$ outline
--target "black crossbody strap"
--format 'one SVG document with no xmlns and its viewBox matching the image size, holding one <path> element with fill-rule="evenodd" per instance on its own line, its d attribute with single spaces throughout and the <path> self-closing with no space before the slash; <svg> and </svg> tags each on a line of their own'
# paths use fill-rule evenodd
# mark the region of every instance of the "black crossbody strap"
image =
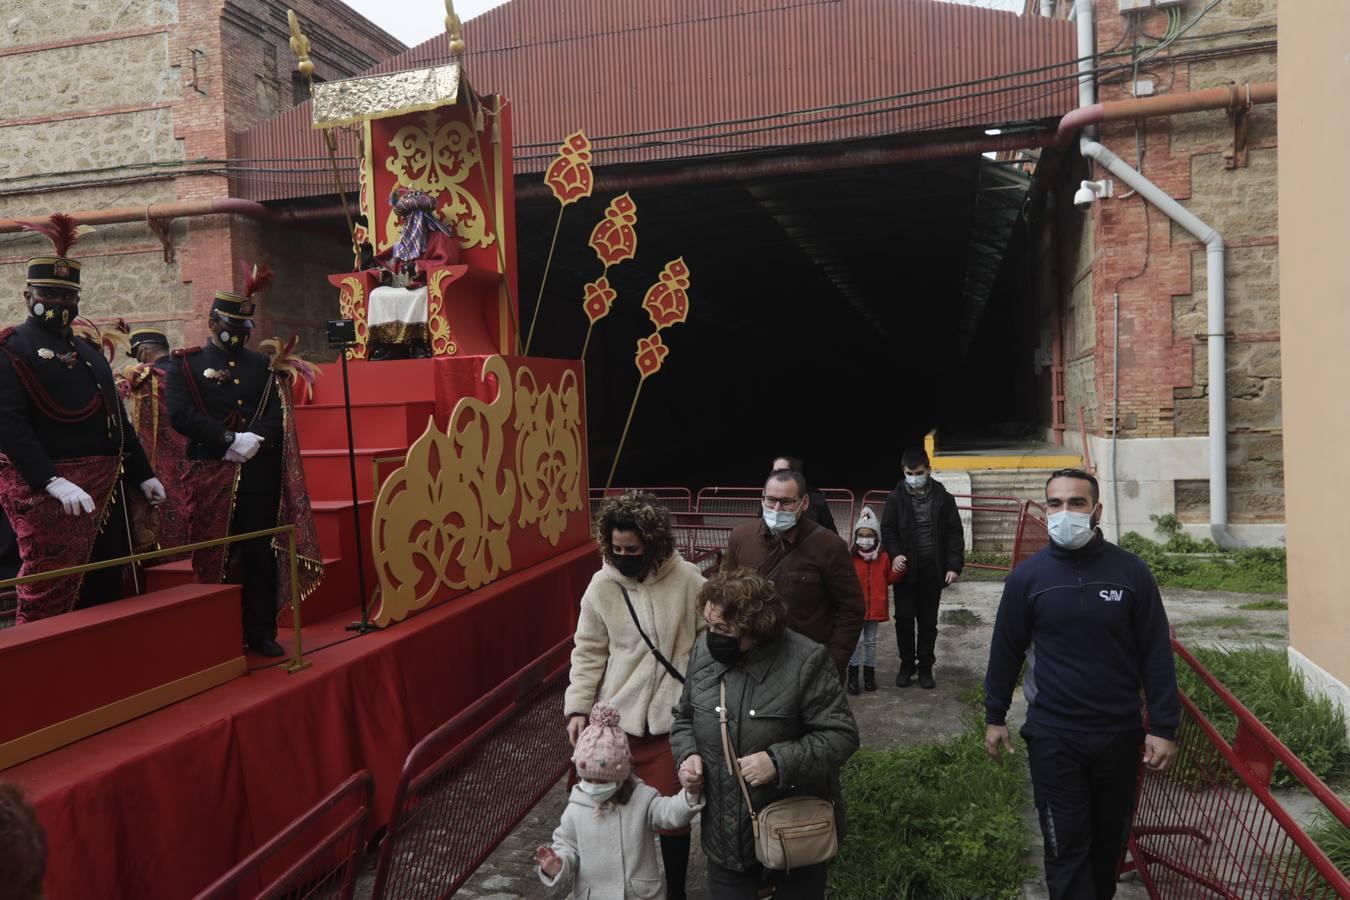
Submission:
<svg viewBox="0 0 1350 900">
<path fill-rule="evenodd" d="M 769 571 L 762 576 L 767 580 L 772 581 L 777 572 L 792 554 L 795 551 L 803 547 L 815 537 L 819 534 L 826 532 L 824 528 L 818 528 L 804 538 L 796 545 L 788 550 L 774 565 Z"/>
<path fill-rule="evenodd" d="M 685 678 L 656 647 L 641 626 L 627 590 L 622 584 L 618 584 L 633 622 L 640 635 L 649 648 L 655 659 L 666 669 L 669 674 L 681 684 L 685 683 Z"/>
</svg>

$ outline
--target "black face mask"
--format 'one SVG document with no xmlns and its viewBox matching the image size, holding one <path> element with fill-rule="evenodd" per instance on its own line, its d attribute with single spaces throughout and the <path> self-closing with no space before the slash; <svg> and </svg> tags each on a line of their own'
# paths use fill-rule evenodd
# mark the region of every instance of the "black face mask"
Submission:
<svg viewBox="0 0 1350 900">
<path fill-rule="evenodd" d="M 621 574 L 628 578 L 637 579 L 643 571 L 645 563 L 645 555 L 625 555 L 613 557 L 613 565 Z"/>
<path fill-rule="evenodd" d="M 63 333 L 79 315 L 79 297 L 77 295 L 71 299 L 33 298 L 28 305 L 30 317 L 38 324 L 47 329 Z"/>
<path fill-rule="evenodd" d="M 715 660 L 727 666 L 732 666 L 738 661 L 742 654 L 739 637 L 721 634 L 709 631 L 707 637 L 707 642 L 710 653 Z"/>
</svg>

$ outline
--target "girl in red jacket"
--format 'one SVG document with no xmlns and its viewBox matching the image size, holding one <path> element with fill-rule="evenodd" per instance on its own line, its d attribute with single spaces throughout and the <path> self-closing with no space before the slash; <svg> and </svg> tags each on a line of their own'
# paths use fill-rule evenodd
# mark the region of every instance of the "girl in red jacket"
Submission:
<svg viewBox="0 0 1350 900">
<path fill-rule="evenodd" d="M 848 692 L 856 696 L 864 689 L 859 686 L 859 667 L 863 668 L 863 686 L 868 692 L 877 690 L 875 671 L 877 636 L 879 624 L 890 619 L 889 586 L 902 579 L 904 575 L 892 572 L 888 556 L 880 546 L 880 524 L 875 513 L 868 507 L 864 507 L 854 527 L 852 546 L 853 563 L 863 590 L 865 606 L 865 622 L 856 648 L 849 662 L 848 675 Z"/>
</svg>

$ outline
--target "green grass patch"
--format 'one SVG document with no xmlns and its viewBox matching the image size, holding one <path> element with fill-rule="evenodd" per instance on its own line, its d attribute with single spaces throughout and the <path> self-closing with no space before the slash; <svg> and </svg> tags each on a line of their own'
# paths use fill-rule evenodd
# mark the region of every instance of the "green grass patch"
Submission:
<svg viewBox="0 0 1350 900">
<path fill-rule="evenodd" d="M 973 713 L 967 731 L 952 740 L 882 752 L 863 749 L 854 755 L 842 773 L 849 832 L 830 871 L 828 895 L 834 900 L 898 900 L 903 899 L 1020 898 L 1023 883 L 1031 870 L 1022 863 L 1027 841 L 1021 815 L 1023 770 L 1013 759 L 1000 766 L 989 761 L 984 749 L 982 717 Z M 983 702 L 978 690 L 962 699 Z"/>
<path fill-rule="evenodd" d="M 1308 835 L 1327 855 L 1330 860 L 1345 876 L 1350 877 L 1350 830 L 1324 809 L 1318 811 L 1317 815 L 1307 830 Z"/>
<path fill-rule="evenodd" d="M 940 623 L 946 625 L 967 627 L 980 624 L 983 620 L 980 615 L 964 607 L 955 607 L 941 611 L 939 619 Z"/>
<path fill-rule="evenodd" d="M 1346 714 L 1327 697 L 1309 692 L 1302 674 L 1290 668 L 1283 652 L 1269 648 L 1247 647 L 1235 649 L 1200 648 L 1192 651 L 1199 661 L 1322 780 L 1335 787 L 1350 787 L 1350 744 L 1346 737 Z M 1177 661 L 1179 686 L 1230 742 L 1236 733 L 1236 717 L 1184 662 Z M 1272 783 L 1278 787 L 1296 786 L 1298 782 L 1281 764 L 1276 766 Z"/>
<path fill-rule="evenodd" d="M 1177 518 L 1169 515 L 1151 517 L 1160 532 L 1168 537 L 1162 544 L 1130 531 L 1119 542 L 1123 548 L 1139 556 L 1147 563 L 1161 586 L 1208 591 L 1225 591 L 1243 593 L 1285 593 L 1287 589 L 1286 551 L 1282 548 L 1254 548 L 1238 551 L 1222 551 L 1210 540 L 1197 541 L 1183 532 Z"/>
<path fill-rule="evenodd" d="M 1197 629 L 1211 629 L 1215 630 L 1243 628 L 1251 623 L 1246 617 L 1236 615 L 1202 617 L 1188 622 L 1178 622 L 1176 626 L 1179 632 Z"/>
<path fill-rule="evenodd" d="M 1288 611 L 1288 602 L 1271 598 L 1242 604 L 1238 608 L 1245 611 Z"/>
</svg>

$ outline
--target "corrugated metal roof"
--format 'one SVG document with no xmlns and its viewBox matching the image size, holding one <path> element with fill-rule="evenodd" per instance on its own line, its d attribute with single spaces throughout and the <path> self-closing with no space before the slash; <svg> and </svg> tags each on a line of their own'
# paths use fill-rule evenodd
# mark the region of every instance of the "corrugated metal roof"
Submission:
<svg viewBox="0 0 1350 900">
<path fill-rule="evenodd" d="M 516 172 L 542 171 L 562 137 L 579 127 L 591 137 L 599 166 L 779 148 L 784 146 L 1000 124 L 1060 116 L 1075 106 L 1073 26 L 1067 22 L 923 0 L 514 0 L 466 23 L 466 73 L 478 91 L 504 94 L 515 107 Z M 260 200 L 331 192 L 321 137 L 312 132 L 307 102 L 237 136 L 236 155 L 255 162 L 239 165 L 290 172 L 239 172 L 239 195 Z M 447 41 L 442 35 L 381 64 L 371 72 L 391 71 L 447 61 Z M 349 183 L 354 183 L 354 159 L 345 159 Z M 344 139 L 344 157 L 353 156 L 352 145 Z"/>
</svg>

